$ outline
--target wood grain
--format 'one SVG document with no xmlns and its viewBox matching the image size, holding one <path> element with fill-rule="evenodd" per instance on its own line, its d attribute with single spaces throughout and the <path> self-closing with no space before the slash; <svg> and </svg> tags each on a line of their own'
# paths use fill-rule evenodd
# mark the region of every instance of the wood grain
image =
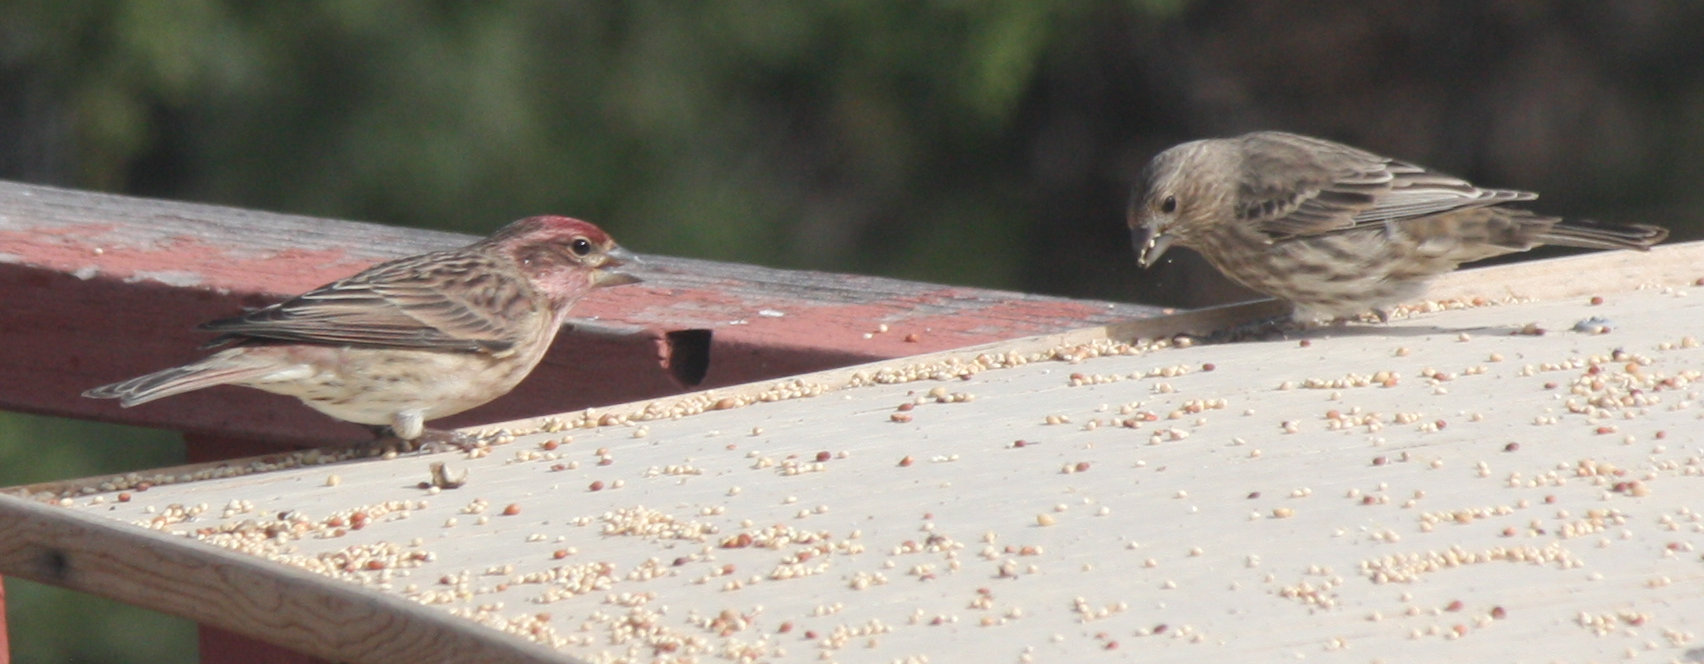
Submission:
<svg viewBox="0 0 1704 664">
<path fill-rule="evenodd" d="M 406 664 L 429 662 L 576 662 L 572 658 L 493 630 L 469 629 L 472 624 L 412 602 L 362 590 L 301 571 L 100 518 L 0 495 L 0 567 L 9 575 L 89 593 L 214 625 L 257 639 L 336 661 Z"/>
</svg>

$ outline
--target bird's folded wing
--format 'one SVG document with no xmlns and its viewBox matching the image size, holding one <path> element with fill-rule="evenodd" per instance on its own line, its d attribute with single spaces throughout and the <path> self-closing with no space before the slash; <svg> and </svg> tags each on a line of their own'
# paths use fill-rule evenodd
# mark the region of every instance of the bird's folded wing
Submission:
<svg viewBox="0 0 1704 664">
<path fill-rule="evenodd" d="M 516 282 L 496 278 L 490 271 L 464 262 L 406 261 L 386 264 L 247 315 L 205 323 L 201 329 L 224 333 L 214 344 L 243 337 L 287 341 L 414 349 L 501 353 L 516 345 L 514 321 L 504 322 L 504 316 L 532 317 L 537 315 Z"/>
<path fill-rule="evenodd" d="M 1276 238 L 1324 234 L 1458 210 L 1537 198 L 1536 194 L 1521 191 L 1481 189 L 1463 180 L 1400 161 L 1386 160 L 1370 161 L 1358 160 L 1344 165 L 1327 181 L 1310 187 L 1305 182 L 1296 189 L 1301 193 L 1289 209 L 1278 209 L 1258 222 L 1262 230 Z"/>
</svg>

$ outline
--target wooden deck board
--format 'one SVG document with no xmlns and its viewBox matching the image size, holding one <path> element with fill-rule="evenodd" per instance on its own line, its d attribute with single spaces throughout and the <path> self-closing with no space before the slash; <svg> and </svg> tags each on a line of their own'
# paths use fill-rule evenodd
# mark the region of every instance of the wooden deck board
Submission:
<svg viewBox="0 0 1704 664">
<path fill-rule="evenodd" d="M 1554 298 L 1429 313 L 1383 325 L 1321 330 L 1297 339 L 1092 355 L 1111 338 L 1154 337 L 1248 313 L 1246 308 L 1024 340 L 510 424 L 486 457 L 434 453 L 284 470 L 123 491 L 82 491 L 65 482 L 63 508 L 0 498 L 0 572 L 43 580 L 41 527 L 63 521 L 157 542 L 185 556 L 245 561 L 148 583 L 151 592 L 179 598 L 294 570 L 294 592 L 404 597 L 501 627 L 466 629 L 493 648 L 523 643 L 502 630 L 529 634 L 569 657 L 618 662 L 694 656 L 701 661 L 1216 661 L 1696 661 L 1704 656 L 1704 430 L 1698 381 L 1704 378 L 1704 302 L 1686 293 L 1703 270 L 1704 246 L 1682 245 L 1639 256 L 1642 274 L 1609 273 L 1631 254 L 1607 254 L 1459 274 L 1437 290 L 1459 296 L 1518 294 Z M 435 461 L 468 475 L 465 486 L 435 492 L 419 488 Z M 326 619 L 339 641 L 371 643 L 369 624 Z M 269 640 L 267 627 L 233 614 L 207 622 Z M 982 362 L 976 359 L 1033 355 L 1056 346 L 1078 359 Z M 406 661 L 388 650 L 322 655 L 360 661 Z M 239 557 L 194 541 L 197 537 L 251 552 Z"/>
</svg>

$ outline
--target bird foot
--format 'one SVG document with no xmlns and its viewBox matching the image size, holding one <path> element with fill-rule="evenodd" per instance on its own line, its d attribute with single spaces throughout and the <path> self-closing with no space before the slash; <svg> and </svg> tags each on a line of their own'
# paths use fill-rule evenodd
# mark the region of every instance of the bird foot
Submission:
<svg viewBox="0 0 1704 664">
<path fill-rule="evenodd" d="M 444 451 L 448 447 L 452 446 L 462 452 L 470 452 L 481 446 L 481 442 L 477 437 L 463 432 L 431 429 L 425 429 L 421 436 L 415 439 L 416 449 L 428 452 Z"/>
<path fill-rule="evenodd" d="M 451 446 L 463 452 L 469 452 L 481 446 L 478 438 L 464 432 L 432 429 L 426 429 L 415 439 L 403 439 L 387 426 L 374 427 L 375 438 L 361 446 L 371 451 L 372 456 L 393 457 L 404 453 L 417 452 L 429 453 L 442 451 Z"/>
<path fill-rule="evenodd" d="M 1286 338 L 1291 334 L 1304 330 L 1307 326 L 1299 322 L 1290 313 L 1278 316 L 1258 319 L 1213 331 L 1201 340 L 1207 343 L 1229 343 L 1247 341 L 1273 340 Z"/>
</svg>

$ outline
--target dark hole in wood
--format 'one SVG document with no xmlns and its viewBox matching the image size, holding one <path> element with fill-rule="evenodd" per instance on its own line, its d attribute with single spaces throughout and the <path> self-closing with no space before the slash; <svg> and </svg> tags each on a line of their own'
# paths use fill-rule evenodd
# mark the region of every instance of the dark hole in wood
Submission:
<svg viewBox="0 0 1704 664">
<path fill-rule="evenodd" d="M 667 356 L 664 361 L 665 366 L 674 378 L 683 385 L 689 387 L 697 386 L 703 381 L 707 373 L 710 361 L 711 345 L 713 333 L 708 329 L 688 329 L 667 332 L 665 336 L 667 343 Z"/>
<path fill-rule="evenodd" d="M 57 549 L 50 549 L 43 554 L 42 561 L 44 575 L 50 579 L 57 580 L 62 582 L 69 579 L 71 563 L 69 557 L 64 551 Z"/>
</svg>

